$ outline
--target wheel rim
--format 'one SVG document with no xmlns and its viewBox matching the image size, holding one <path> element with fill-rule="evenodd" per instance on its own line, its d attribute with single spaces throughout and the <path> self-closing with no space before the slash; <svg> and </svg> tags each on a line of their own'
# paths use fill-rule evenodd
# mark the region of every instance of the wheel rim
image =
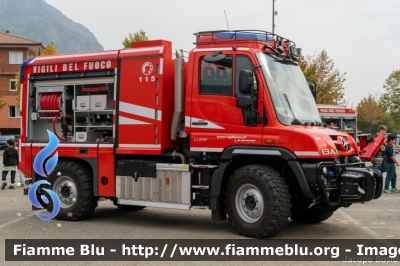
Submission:
<svg viewBox="0 0 400 266">
<path fill-rule="evenodd" d="M 263 213 L 264 207 L 264 202 L 261 193 L 258 188 L 251 184 L 243 184 L 237 191 L 235 197 L 235 206 L 238 213 L 241 218 L 246 222 L 250 223 L 254 223 L 258 221 L 261 217 Z"/>
<path fill-rule="evenodd" d="M 53 186 L 53 191 L 55 191 L 60 201 L 61 208 L 68 208 L 72 206 L 75 202 L 77 197 L 77 188 L 75 183 L 70 177 L 66 176 L 60 176 L 55 182 Z"/>
</svg>

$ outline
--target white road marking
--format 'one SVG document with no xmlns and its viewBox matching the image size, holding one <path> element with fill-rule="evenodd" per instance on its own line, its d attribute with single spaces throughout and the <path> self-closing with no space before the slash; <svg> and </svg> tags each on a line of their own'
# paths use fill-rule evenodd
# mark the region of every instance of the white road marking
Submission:
<svg viewBox="0 0 400 266">
<path fill-rule="evenodd" d="M 1 225 L 0 224 L 0 228 L 3 228 L 13 224 L 20 221 L 27 219 L 29 217 L 31 217 L 35 215 L 35 213 L 32 213 L 24 217 L 19 218 L 14 220 Z"/>
<path fill-rule="evenodd" d="M 353 213 L 354 211 L 363 212 L 400 212 L 400 210 L 362 210 L 352 209 Z"/>
<path fill-rule="evenodd" d="M 382 228 L 400 228 L 400 227 L 368 227 L 371 228 L 379 228 L 377 229 Z"/>
<path fill-rule="evenodd" d="M 383 237 L 372 230 L 368 227 L 358 227 L 372 238 L 375 239 L 376 239 L 380 242 L 386 246 L 392 246 L 392 245 L 389 241 L 382 239 Z M 347 214 L 343 211 L 339 209 L 337 212 L 343 217 L 347 220 L 352 221 L 356 221 L 354 218 Z"/>
</svg>

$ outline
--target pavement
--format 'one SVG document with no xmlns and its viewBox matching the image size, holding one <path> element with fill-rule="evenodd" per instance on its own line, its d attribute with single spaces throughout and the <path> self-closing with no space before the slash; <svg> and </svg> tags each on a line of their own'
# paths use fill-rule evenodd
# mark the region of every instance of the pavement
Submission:
<svg viewBox="0 0 400 266">
<path fill-rule="evenodd" d="M 248 239 L 237 234 L 226 221 L 211 225 L 210 218 L 210 211 L 198 210 L 184 211 L 153 208 L 148 207 L 141 211 L 133 212 L 123 212 L 119 210 L 108 200 L 102 200 L 93 215 L 84 221 L 74 222 L 68 222 L 55 220 L 45 221 L 40 220 L 33 212 L 28 197 L 23 195 L 23 187 L 18 187 L 11 191 L 8 187 L 0 192 L 0 265 L 67 265 L 74 264 L 74 266 L 83 265 L 174 265 L 276 265 L 276 262 L 194 262 L 142 262 L 138 261 L 126 262 L 30 262 L 5 262 L 5 239 L 161 239 L 218 239 Z M 333 214 L 331 218 L 319 224 L 302 224 L 290 221 L 287 227 L 273 239 L 396 239 L 400 239 L 400 193 L 384 194 L 378 199 L 362 204 L 354 204 L 347 208 L 341 208 Z M 281 261 L 280 265 L 315 265 L 315 262 L 287 262 Z M 342 265 L 342 262 L 318 262 L 319 265 Z M 397 173 L 400 177 L 400 167 L 397 167 Z M 8 174 L 8 183 L 11 178 Z"/>
</svg>

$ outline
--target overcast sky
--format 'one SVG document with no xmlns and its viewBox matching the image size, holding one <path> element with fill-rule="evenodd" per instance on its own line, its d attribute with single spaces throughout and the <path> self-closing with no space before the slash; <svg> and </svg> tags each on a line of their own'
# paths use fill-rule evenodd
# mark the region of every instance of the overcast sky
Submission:
<svg viewBox="0 0 400 266">
<path fill-rule="evenodd" d="M 345 97 L 353 106 L 369 94 L 383 93 L 383 84 L 393 70 L 400 69 L 400 0 L 275 0 L 275 10 L 279 13 L 275 18 L 275 33 L 294 41 L 298 47 L 303 48 L 303 55 L 313 55 L 325 50 L 330 58 L 334 60 L 335 66 L 342 73 L 346 72 Z M 163 39 L 172 41 L 174 48 L 190 51 L 195 40 L 193 33 L 200 31 L 228 29 L 224 11 L 225 9 L 230 30 L 256 29 L 272 31 L 272 0 L 248 0 L 244 1 L 232 0 L 148 0 L 144 1 L 130 0 L 70 0 L 66 1 L 54 0 L 44 0 L 48 3 L 58 9 L 72 20 L 85 26 L 93 33 L 106 50 L 121 48 L 124 37 L 142 28 L 150 39 Z"/>
</svg>

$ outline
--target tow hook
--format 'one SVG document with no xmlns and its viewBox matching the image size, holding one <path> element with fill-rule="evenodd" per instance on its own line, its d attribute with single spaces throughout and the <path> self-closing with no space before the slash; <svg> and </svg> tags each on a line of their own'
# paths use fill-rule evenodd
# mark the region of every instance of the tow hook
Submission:
<svg viewBox="0 0 400 266">
<path fill-rule="evenodd" d="M 316 199 L 313 199 L 313 203 L 310 204 L 308 208 L 309 209 L 313 207 L 315 205 L 321 202 L 323 200 L 316 201 Z"/>
</svg>

